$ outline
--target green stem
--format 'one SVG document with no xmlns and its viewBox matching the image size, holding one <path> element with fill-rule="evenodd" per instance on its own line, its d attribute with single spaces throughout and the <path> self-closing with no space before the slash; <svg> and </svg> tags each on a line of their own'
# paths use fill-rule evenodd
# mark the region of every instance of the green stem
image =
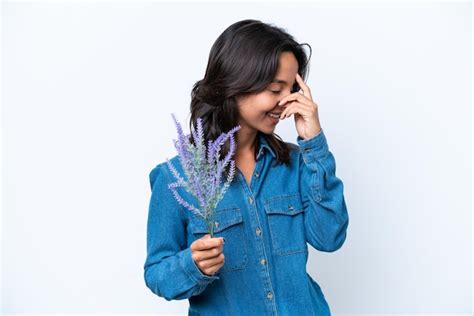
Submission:
<svg viewBox="0 0 474 316">
<path fill-rule="evenodd" d="M 215 237 L 214 236 L 214 221 L 212 218 L 208 223 L 208 231 L 210 235 L 211 238 Z"/>
</svg>

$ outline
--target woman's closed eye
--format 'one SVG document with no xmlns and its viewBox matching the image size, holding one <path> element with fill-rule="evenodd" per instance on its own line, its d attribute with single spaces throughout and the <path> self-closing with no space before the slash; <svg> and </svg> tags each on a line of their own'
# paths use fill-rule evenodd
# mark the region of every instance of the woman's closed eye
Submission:
<svg viewBox="0 0 474 316">
<path fill-rule="evenodd" d="M 282 91 L 276 91 L 270 90 L 271 92 L 275 94 L 278 94 Z"/>
</svg>

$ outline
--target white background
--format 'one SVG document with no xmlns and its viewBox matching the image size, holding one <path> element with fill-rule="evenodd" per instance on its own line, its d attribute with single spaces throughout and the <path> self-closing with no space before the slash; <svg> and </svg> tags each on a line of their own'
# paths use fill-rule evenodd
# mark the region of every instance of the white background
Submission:
<svg viewBox="0 0 474 316">
<path fill-rule="evenodd" d="M 226 27 L 240 19 L 252 18 L 283 27 L 300 42 L 309 42 L 313 49 L 308 85 L 319 108 L 320 121 L 337 164 L 336 175 L 343 180 L 350 221 L 344 247 L 333 253 L 322 253 L 311 248 L 308 270 L 321 286 L 334 315 L 346 313 L 470 313 L 472 309 L 472 207 L 471 60 L 471 3 L 366 4 L 187 3 L 16 3 L 3 3 L 2 30 L 2 198 L 2 313 L 187 313 L 187 300 L 169 302 L 154 295 L 144 284 L 143 269 L 146 253 L 146 223 L 150 193 L 148 174 L 154 166 L 176 153 L 172 143 L 175 133 L 170 114 L 174 112 L 187 125 L 192 84 L 203 77 L 211 44 Z M 283 139 L 295 143 L 297 135 L 292 118 L 278 124 L 276 131 Z"/>
</svg>

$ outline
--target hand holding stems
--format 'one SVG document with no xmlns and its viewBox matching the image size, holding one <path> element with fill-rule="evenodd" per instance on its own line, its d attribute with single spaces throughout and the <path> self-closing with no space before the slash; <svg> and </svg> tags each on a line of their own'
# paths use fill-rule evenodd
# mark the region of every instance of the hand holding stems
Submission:
<svg viewBox="0 0 474 316">
<path fill-rule="evenodd" d="M 298 135 L 304 139 L 310 139 L 319 133 L 321 129 L 318 112 L 318 106 L 312 99 L 310 89 L 306 84 L 298 73 L 296 75 L 296 80 L 301 88 L 301 90 L 288 95 L 281 99 L 279 103 L 280 106 L 287 104 L 280 117 L 282 119 L 288 117 L 293 113 L 298 134 Z"/>
<path fill-rule="evenodd" d="M 223 237 L 211 238 L 209 234 L 207 234 L 201 238 L 194 241 L 190 246 L 192 259 L 193 259 L 200 270 L 205 274 L 209 276 L 217 273 L 220 268 L 224 265 L 225 259 L 223 252 L 223 243 L 224 245 Z"/>
</svg>

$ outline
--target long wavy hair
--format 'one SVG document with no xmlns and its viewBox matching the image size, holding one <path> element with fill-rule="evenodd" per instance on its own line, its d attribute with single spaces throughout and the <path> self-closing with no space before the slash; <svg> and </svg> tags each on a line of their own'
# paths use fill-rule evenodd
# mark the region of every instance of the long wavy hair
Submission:
<svg viewBox="0 0 474 316">
<path fill-rule="evenodd" d="M 298 72 L 302 78 L 306 78 L 312 50 L 310 45 L 306 43 L 300 44 L 282 28 L 253 19 L 246 19 L 234 23 L 225 29 L 212 45 L 204 78 L 193 85 L 190 110 L 191 114 L 189 125 L 190 129 L 196 126 L 197 118 L 201 116 L 205 139 L 216 139 L 221 133 L 226 132 L 239 124 L 239 112 L 236 100 L 236 96 L 263 92 L 272 81 L 276 75 L 279 63 L 279 57 L 282 52 L 292 52 L 298 62 Z M 261 133 L 276 153 L 278 163 L 290 164 L 289 146 L 275 133 L 269 134 Z M 221 148 L 222 158 L 229 152 L 230 143 L 228 140 Z M 292 88 L 291 93 L 299 91 L 300 87 L 296 82 Z M 311 51 L 308 58 L 302 45 L 307 45 Z M 224 173 L 228 175 L 229 169 L 227 168 Z M 193 143 L 192 136 L 189 141 Z"/>
</svg>

